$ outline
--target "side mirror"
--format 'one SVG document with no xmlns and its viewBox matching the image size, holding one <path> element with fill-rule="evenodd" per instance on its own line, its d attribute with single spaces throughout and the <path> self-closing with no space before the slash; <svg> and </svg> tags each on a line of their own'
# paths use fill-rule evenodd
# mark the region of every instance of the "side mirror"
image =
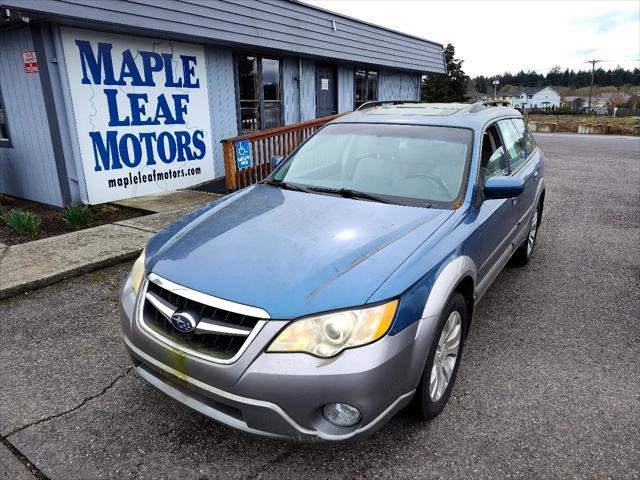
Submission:
<svg viewBox="0 0 640 480">
<path fill-rule="evenodd" d="M 486 199 L 503 199 L 517 197 L 524 191 L 524 182 L 522 179 L 505 176 L 497 176 L 488 179 L 485 184 L 483 192 Z"/>
<path fill-rule="evenodd" d="M 270 162 L 272 169 L 275 169 L 284 159 L 284 157 L 282 156 L 272 156 Z"/>
</svg>

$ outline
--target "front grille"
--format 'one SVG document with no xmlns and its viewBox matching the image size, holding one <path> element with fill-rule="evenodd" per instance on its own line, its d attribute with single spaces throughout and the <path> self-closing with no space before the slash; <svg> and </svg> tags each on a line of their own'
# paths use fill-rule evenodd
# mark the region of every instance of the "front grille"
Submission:
<svg viewBox="0 0 640 480">
<path fill-rule="evenodd" d="M 261 319 L 217 308 L 186 298 L 149 281 L 143 307 L 143 320 L 146 326 L 159 336 L 169 341 L 181 349 L 216 359 L 229 360 L 239 352 L 248 338 L 248 334 L 242 335 L 232 335 L 223 333 L 205 332 L 196 331 L 184 333 L 176 329 L 169 320 L 149 299 L 150 294 L 161 298 L 174 310 L 186 310 L 198 313 L 203 318 L 222 326 L 243 329 L 248 332 L 254 328 Z"/>
</svg>

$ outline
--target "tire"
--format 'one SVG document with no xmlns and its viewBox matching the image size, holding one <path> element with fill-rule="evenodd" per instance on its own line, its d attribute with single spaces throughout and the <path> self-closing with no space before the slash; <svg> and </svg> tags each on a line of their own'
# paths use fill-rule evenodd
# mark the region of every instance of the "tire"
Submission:
<svg viewBox="0 0 640 480">
<path fill-rule="evenodd" d="M 442 412 L 449 398 L 452 389 L 454 385 L 462 354 L 465 334 L 468 323 L 466 302 L 461 293 L 455 291 L 444 308 L 438 323 L 430 349 L 422 376 L 414 398 L 414 411 L 420 420 L 431 420 Z M 451 354 L 440 357 L 441 347 L 443 345 L 445 326 L 450 333 L 449 338 L 455 331 L 449 330 L 450 322 L 457 323 L 456 317 L 460 320 L 457 330 L 458 347 L 452 363 Z M 448 365 L 449 377 L 445 385 L 437 383 L 442 378 L 437 373 L 446 373 Z M 435 378 L 435 389 L 433 382 Z"/>
<path fill-rule="evenodd" d="M 516 266 L 523 266 L 527 265 L 532 257 L 542 217 L 542 207 L 541 203 L 538 203 L 534 215 L 532 215 L 526 239 L 523 243 L 514 253 L 511 260 L 511 263 Z"/>
</svg>

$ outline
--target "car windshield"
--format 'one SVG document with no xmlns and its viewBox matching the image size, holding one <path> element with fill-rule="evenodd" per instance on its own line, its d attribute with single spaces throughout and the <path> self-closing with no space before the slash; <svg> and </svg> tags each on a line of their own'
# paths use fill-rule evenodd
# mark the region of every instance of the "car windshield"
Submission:
<svg viewBox="0 0 640 480">
<path fill-rule="evenodd" d="M 398 203 L 417 206 L 437 205 L 441 207 L 451 206 L 463 193 L 468 168 L 472 137 L 471 130 L 461 128 L 413 125 L 344 123 L 328 125 L 303 144 L 275 173 L 272 178 L 277 181 L 318 190 L 342 192 L 362 192 Z"/>
</svg>

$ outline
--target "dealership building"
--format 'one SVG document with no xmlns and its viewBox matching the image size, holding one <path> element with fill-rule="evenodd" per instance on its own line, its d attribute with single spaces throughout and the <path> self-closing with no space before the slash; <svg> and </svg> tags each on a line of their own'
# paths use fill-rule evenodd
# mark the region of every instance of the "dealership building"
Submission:
<svg viewBox="0 0 640 480">
<path fill-rule="evenodd" d="M 56 206 L 77 202 L 95 204 L 193 186 L 225 176 L 221 139 L 273 128 L 353 110 L 368 100 L 419 100 L 421 75 L 446 72 L 442 45 L 290 0 L 0 0 L 0 192 Z"/>
</svg>

